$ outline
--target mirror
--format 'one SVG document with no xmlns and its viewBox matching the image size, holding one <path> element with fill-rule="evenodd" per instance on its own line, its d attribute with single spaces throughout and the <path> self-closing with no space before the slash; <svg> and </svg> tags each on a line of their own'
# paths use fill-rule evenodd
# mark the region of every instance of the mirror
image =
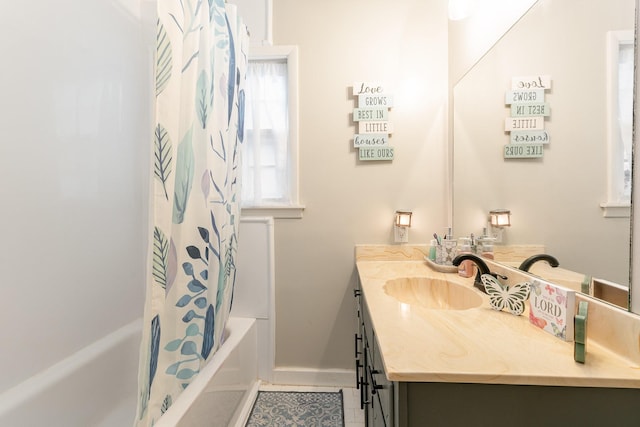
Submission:
<svg viewBox="0 0 640 427">
<path fill-rule="evenodd" d="M 486 226 L 489 211 L 505 207 L 511 211 L 511 225 L 502 232 L 502 247 L 537 245 L 559 260 L 561 269 L 576 273 L 568 280 L 579 283 L 587 275 L 607 285 L 616 283 L 626 293 L 629 285 L 630 247 L 630 220 L 629 215 L 614 217 L 600 205 L 608 200 L 609 150 L 607 118 L 610 109 L 607 88 L 607 34 L 613 31 L 634 31 L 635 0 L 596 0 L 585 7 L 581 0 L 538 0 L 457 82 L 453 89 L 453 225 L 456 236 L 480 235 Z M 503 159 L 504 146 L 510 142 L 510 134 L 505 131 L 505 119 L 511 115 L 510 107 L 505 104 L 505 93 L 510 90 L 513 76 L 544 76 L 551 77 L 551 88 L 545 91 L 544 100 L 549 105 L 551 113 L 543 122 L 549 138 L 541 158 L 525 159 Z M 564 284 L 550 267 L 536 264 L 530 271 L 557 283 Z"/>
</svg>

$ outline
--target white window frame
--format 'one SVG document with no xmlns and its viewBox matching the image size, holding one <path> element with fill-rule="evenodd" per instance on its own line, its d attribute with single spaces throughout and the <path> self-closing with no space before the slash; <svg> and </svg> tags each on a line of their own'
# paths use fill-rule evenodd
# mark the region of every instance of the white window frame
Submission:
<svg viewBox="0 0 640 427">
<path fill-rule="evenodd" d="M 298 89 L 298 51 L 297 46 L 251 46 L 248 60 L 283 60 L 287 62 L 288 82 L 288 98 L 289 132 L 290 177 L 291 199 L 289 204 L 283 206 L 279 205 L 269 206 L 241 207 L 241 216 L 268 216 L 276 218 L 303 218 L 304 205 L 300 204 L 299 197 L 299 163 L 298 152 L 299 138 Z"/>
<path fill-rule="evenodd" d="M 607 201 L 600 204 L 603 211 L 603 216 L 607 218 L 629 218 L 631 209 L 630 200 L 620 200 L 618 196 L 620 183 L 619 159 L 620 160 L 618 133 L 618 76 L 619 52 L 621 45 L 628 44 L 634 45 L 634 30 L 625 31 L 611 31 L 607 33 L 607 129 L 607 154 L 608 158 L 607 171 Z"/>
</svg>

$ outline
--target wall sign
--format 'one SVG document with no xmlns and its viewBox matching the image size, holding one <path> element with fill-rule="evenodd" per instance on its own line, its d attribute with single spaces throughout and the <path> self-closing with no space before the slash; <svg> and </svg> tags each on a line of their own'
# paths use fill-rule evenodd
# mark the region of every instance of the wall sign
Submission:
<svg viewBox="0 0 640 427">
<path fill-rule="evenodd" d="M 387 121 L 360 121 L 358 125 L 359 132 L 362 134 L 378 134 L 382 133 L 387 134 L 392 133 L 391 124 Z"/>
<path fill-rule="evenodd" d="M 363 108 L 372 107 L 384 107 L 389 108 L 393 107 L 393 97 L 390 95 L 368 95 L 364 94 L 362 95 L 358 95 L 358 105 Z M 354 87 L 354 94 L 355 92 L 355 85 Z"/>
<path fill-rule="evenodd" d="M 543 144 L 508 144 L 504 146 L 504 159 L 515 158 L 539 158 L 543 157 Z"/>
<path fill-rule="evenodd" d="M 364 147 L 359 148 L 359 160 L 392 160 L 394 157 L 394 147 L 387 146 L 385 147 L 380 147 L 376 148 Z"/>
<path fill-rule="evenodd" d="M 393 105 L 393 97 L 385 91 L 384 87 L 378 83 L 356 82 L 353 86 L 353 94 L 357 101 L 357 107 L 353 109 L 352 118 L 357 124 L 358 133 L 354 135 L 353 144 L 359 150 L 358 157 L 360 161 L 388 161 L 394 159 L 394 148 L 389 145 L 389 135 L 393 132 L 392 125 L 389 121 L 388 112 Z"/>
<path fill-rule="evenodd" d="M 541 76 L 534 76 L 512 77 L 512 89 L 534 89 L 538 88 L 545 89 L 551 89 L 551 80 L 550 76 L 545 75 Z"/>
<path fill-rule="evenodd" d="M 505 119 L 504 130 L 510 133 L 510 143 L 504 146 L 503 159 L 520 159 L 543 158 L 544 145 L 548 144 L 550 139 L 548 132 L 544 130 L 545 118 L 551 116 L 551 110 L 549 104 L 545 102 L 545 91 L 551 90 L 551 77 L 546 75 L 538 75 L 534 76 L 523 76 L 513 77 L 511 83 L 511 89 L 505 92 L 505 104 L 510 106 L 510 116 Z"/>
<path fill-rule="evenodd" d="M 384 146 L 388 145 L 388 134 L 355 134 L 354 137 L 354 147 L 359 148 L 363 146 Z"/>
<path fill-rule="evenodd" d="M 522 117 L 516 118 L 510 117 L 505 120 L 505 131 L 511 131 L 536 130 L 540 130 L 544 129 L 544 117 Z"/>
<path fill-rule="evenodd" d="M 544 98 L 544 89 L 520 89 L 516 90 L 507 91 L 505 97 L 505 103 L 509 105 L 514 104 L 522 103 L 543 102 Z"/>
<path fill-rule="evenodd" d="M 511 117 L 534 116 L 544 116 L 542 117 L 550 116 L 550 111 L 549 104 L 545 103 L 532 103 L 528 104 L 511 104 Z"/>
<path fill-rule="evenodd" d="M 550 142 L 550 136 L 546 130 L 541 130 L 539 131 L 523 131 L 511 132 L 510 139 L 511 144 L 533 143 L 537 143 L 546 144 Z"/>
<path fill-rule="evenodd" d="M 375 107 L 376 108 L 354 108 L 353 113 L 353 121 L 377 120 L 381 120 L 386 121 L 388 118 L 388 109 Z"/>
</svg>

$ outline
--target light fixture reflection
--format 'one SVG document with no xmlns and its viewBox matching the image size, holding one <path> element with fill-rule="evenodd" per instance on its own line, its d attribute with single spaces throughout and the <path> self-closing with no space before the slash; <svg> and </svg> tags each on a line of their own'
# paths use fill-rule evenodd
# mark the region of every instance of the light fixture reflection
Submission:
<svg viewBox="0 0 640 427">
<path fill-rule="evenodd" d="M 396 216 L 395 225 L 401 227 L 410 227 L 411 225 L 412 212 L 410 211 L 396 211 Z"/>
<path fill-rule="evenodd" d="M 511 212 L 506 209 L 496 209 L 489 212 L 489 218 L 491 226 L 496 227 L 502 227 L 511 226 Z"/>
</svg>

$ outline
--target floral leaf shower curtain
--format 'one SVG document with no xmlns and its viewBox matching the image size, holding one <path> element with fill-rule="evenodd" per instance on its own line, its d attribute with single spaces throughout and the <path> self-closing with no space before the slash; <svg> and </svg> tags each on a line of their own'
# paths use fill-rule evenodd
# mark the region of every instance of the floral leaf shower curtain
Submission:
<svg viewBox="0 0 640 427">
<path fill-rule="evenodd" d="M 240 146 L 244 138 L 244 84 L 247 61 L 248 34 L 232 7 L 221 0 L 158 0 L 155 82 L 156 86 L 155 125 L 153 155 L 154 172 L 151 199 L 153 228 L 150 236 L 149 269 L 139 370 L 139 398 L 135 426 L 152 426 L 197 374 L 222 343 L 224 327 L 230 310 L 235 276 L 240 189 Z"/>
</svg>

